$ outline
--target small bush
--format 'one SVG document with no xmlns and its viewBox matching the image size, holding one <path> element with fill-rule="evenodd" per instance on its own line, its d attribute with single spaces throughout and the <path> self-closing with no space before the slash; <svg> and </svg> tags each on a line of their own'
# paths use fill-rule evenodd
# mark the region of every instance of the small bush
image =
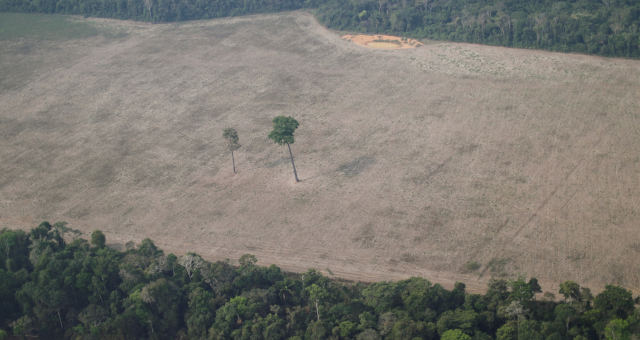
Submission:
<svg viewBox="0 0 640 340">
<path fill-rule="evenodd" d="M 479 269 L 481 266 L 478 262 L 474 261 L 472 261 L 465 263 L 463 266 L 463 272 L 466 273 L 470 273 L 475 271 Z"/>
</svg>

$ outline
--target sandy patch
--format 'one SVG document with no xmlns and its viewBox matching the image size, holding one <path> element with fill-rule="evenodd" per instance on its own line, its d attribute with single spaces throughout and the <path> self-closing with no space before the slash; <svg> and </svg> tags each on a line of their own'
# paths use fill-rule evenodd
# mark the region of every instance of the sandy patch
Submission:
<svg viewBox="0 0 640 340">
<path fill-rule="evenodd" d="M 405 49 L 418 47 L 424 45 L 415 39 L 413 39 L 388 35 L 354 35 L 348 34 L 341 37 L 344 39 L 369 48 L 382 49 Z"/>
</svg>

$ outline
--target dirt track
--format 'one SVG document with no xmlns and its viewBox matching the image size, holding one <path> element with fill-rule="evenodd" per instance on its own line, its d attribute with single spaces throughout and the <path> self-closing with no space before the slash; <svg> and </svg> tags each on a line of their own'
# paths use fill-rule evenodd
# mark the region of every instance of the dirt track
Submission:
<svg viewBox="0 0 640 340">
<path fill-rule="evenodd" d="M 379 280 L 421 275 L 449 286 L 456 280 L 465 281 L 472 290 L 481 290 L 490 276 L 508 277 L 522 273 L 542 279 L 545 290 L 554 291 L 555 282 L 571 279 L 597 289 L 610 282 L 640 290 L 640 152 L 640 62 L 615 59 L 449 43 L 428 44 L 418 49 L 390 51 L 365 50 L 322 28 L 305 12 L 210 21 L 155 25 L 92 19 L 97 26 L 115 26 L 129 33 L 125 38 L 100 38 L 36 45 L 24 40 L 3 44 L 0 74 L 7 74 L 0 96 L 0 227 L 33 227 L 42 220 L 67 221 L 74 229 L 105 231 L 110 242 L 123 243 L 148 237 L 170 252 L 195 251 L 210 259 L 236 258 L 245 253 L 256 254 L 262 264 L 274 263 L 293 271 L 312 267 L 351 279 Z M 301 123 L 293 149 L 302 182 L 294 185 L 287 152 L 267 139 L 273 116 L 292 115 Z M 236 127 L 243 146 L 237 153 L 239 173 L 234 177 L 221 134 L 224 127 Z M 482 267 L 473 273 L 462 274 L 465 263 L 476 260 Z M 19 74 L 12 66 L 32 62 Z"/>
</svg>

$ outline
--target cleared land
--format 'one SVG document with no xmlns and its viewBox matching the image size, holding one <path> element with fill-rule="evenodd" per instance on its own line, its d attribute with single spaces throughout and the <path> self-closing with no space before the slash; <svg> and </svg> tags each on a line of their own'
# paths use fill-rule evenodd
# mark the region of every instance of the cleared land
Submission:
<svg viewBox="0 0 640 340">
<path fill-rule="evenodd" d="M 195 251 L 210 259 L 236 259 L 245 252 L 257 255 L 262 264 L 275 263 L 291 271 L 313 267 L 348 279 L 379 280 L 421 275 L 447 285 L 459 279 L 475 290 L 483 289 L 487 278 L 525 273 L 542 279 L 545 290 L 553 291 L 555 282 L 571 279 L 597 289 L 608 282 L 640 289 L 640 61 L 449 43 L 429 44 L 417 49 L 383 51 L 361 48 L 324 29 L 307 13 L 289 13 L 210 21 L 157 25 L 92 19 L 73 19 L 74 23 L 97 28 L 90 38 L 71 34 L 68 39 L 43 39 L 36 35 L 2 36 L 0 55 L 0 227 L 31 228 L 44 219 L 69 222 L 70 226 L 87 232 L 102 228 L 109 241 L 122 244 L 150 237 L 169 252 Z M 267 140 L 273 116 L 290 114 L 301 122 L 293 149 L 302 183 L 294 184 L 286 149 Z M 236 127 L 243 147 L 235 154 L 239 173 L 235 176 L 221 135 L 224 127 Z"/>
<path fill-rule="evenodd" d="M 344 39 L 365 47 L 379 49 L 402 49 L 418 47 L 424 45 L 416 40 L 396 36 L 384 35 L 366 35 L 360 34 L 356 35 L 349 34 L 341 36 Z"/>
</svg>

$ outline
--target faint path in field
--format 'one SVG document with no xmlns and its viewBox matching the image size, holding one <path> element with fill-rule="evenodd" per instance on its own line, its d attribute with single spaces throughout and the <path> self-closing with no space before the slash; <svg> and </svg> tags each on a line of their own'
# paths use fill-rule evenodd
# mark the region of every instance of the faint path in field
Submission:
<svg viewBox="0 0 640 340">
<path fill-rule="evenodd" d="M 521 226 L 517 228 L 512 237 L 511 236 L 512 241 L 516 239 L 521 233 L 538 215 L 548 204 L 556 195 L 561 188 L 565 188 L 568 184 L 567 182 L 569 179 L 575 172 L 586 160 L 587 156 L 586 156 L 579 159 L 577 163 L 570 169 L 562 179 L 562 181 L 554 187 L 554 188 L 550 193 L 541 203 L 538 207 Z M 601 144 L 604 134 L 608 131 L 604 127 L 600 132 L 595 135 L 599 138 L 593 144 L 592 148 L 597 148 Z M 565 202 L 566 206 L 571 198 Z M 575 192 L 572 196 L 575 196 Z"/>
</svg>

